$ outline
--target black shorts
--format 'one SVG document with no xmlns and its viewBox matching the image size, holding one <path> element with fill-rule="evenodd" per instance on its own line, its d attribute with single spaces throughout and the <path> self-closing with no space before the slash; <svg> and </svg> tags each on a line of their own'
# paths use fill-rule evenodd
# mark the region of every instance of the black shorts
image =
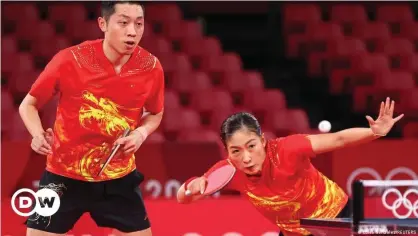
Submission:
<svg viewBox="0 0 418 236">
<path fill-rule="evenodd" d="M 139 187 L 144 178 L 142 174 L 135 170 L 131 173 L 121 178 L 113 180 L 98 182 L 87 182 L 68 178 L 45 171 L 40 181 L 40 189 L 46 187 L 55 190 L 60 196 L 60 207 L 57 213 L 49 217 L 40 216 L 35 213 L 28 218 L 26 222 L 27 227 L 43 231 L 62 234 L 70 231 L 78 220 L 84 213 L 89 212 L 92 218 L 99 227 L 106 227 L 116 229 L 122 232 L 132 232 L 144 230 L 150 227 L 150 224 Z"/>
</svg>

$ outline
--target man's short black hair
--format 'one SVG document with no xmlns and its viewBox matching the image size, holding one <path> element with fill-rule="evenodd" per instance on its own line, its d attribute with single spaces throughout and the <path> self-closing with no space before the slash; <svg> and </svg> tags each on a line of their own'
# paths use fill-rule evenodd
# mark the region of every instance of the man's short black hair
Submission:
<svg viewBox="0 0 418 236">
<path fill-rule="evenodd" d="M 132 4 L 141 6 L 144 13 L 145 15 L 145 9 L 141 2 L 137 1 L 128 1 L 120 0 L 118 1 L 102 1 L 101 6 L 101 13 L 103 18 L 107 21 L 110 17 L 115 11 L 115 5 L 118 4 L 123 4 L 127 3 L 128 4 Z"/>
</svg>

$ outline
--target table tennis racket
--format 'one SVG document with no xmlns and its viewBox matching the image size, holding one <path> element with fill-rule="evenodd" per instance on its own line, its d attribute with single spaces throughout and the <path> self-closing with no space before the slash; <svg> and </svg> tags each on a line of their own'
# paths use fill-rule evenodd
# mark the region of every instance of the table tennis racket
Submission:
<svg viewBox="0 0 418 236">
<path fill-rule="evenodd" d="M 112 148 L 111 153 L 104 164 L 103 165 L 100 171 L 97 176 L 97 177 L 101 175 L 110 162 L 116 154 L 118 150 L 119 150 L 121 145 L 119 144 Z M 130 133 L 131 130 L 128 128 L 127 130 L 126 128 L 122 135 L 122 137 L 127 137 Z"/>
<path fill-rule="evenodd" d="M 209 195 L 213 194 L 217 192 L 227 185 L 232 179 L 236 171 L 235 167 L 229 164 L 220 167 L 212 172 L 207 176 L 207 185 L 203 194 L 204 195 Z M 185 195 L 188 196 L 191 194 L 191 190 L 186 190 Z"/>
</svg>

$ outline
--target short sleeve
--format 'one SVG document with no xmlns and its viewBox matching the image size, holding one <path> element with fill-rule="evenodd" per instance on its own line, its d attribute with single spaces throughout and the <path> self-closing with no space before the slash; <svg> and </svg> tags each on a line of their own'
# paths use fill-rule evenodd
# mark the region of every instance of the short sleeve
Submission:
<svg viewBox="0 0 418 236">
<path fill-rule="evenodd" d="M 154 73 L 154 82 L 149 96 L 146 101 L 145 106 L 146 111 L 151 112 L 149 113 L 155 114 L 159 113 L 163 110 L 164 106 L 164 72 L 161 64 L 157 58 L 155 67 L 152 73 Z"/>
<path fill-rule="evenodd" d="M 65 52 L 61 51 L 55 55 L 47 65 L 40 75 L 38 77 L 30 89 L 29 94 L 37 99 L 38 107 L 42 107 L 59 89 L 59 79 L 63 70 L 64 70 L 66 58 L 64 53 Z"/>
<path fill-rule="evenodd" d="M 279 158 L 281 162 L 290 168 L 295 168 L 297 169 L 310 163 L 310 158 L 315 156 L 310 140 L 306 136 L 308 135 L 300 134 L 291 135 L 282 139 L 279 152 Z"/>
</svg>

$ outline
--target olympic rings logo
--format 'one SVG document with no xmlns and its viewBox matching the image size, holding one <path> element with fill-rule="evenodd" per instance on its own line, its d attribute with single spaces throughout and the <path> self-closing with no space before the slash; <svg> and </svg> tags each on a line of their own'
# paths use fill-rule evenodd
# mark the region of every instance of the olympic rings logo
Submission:
<svg viewBox="0 0 418 236">
<path fill-rule="evenodd" d="M 384 191 L 382 198 L 382 202 L 386 209 L 391 210 L 394 216 L 398 218 L 399 219 L 404 219 L 409 218 L 412 214 L 413 213 L 414 214 L 417 219 L 418 217 L 418 198 L 412 205 L 412 202 L 408 199 L 408 195 L 412 193 L 415 193 L 418 197 L 418 190 L 416 189 L 410 189 L 406 190 L 402 196 L 401 192 L 397 189 L 393 188 L 390 188 Z M 387 201 L 387 195 L 391 193 L 395 193 L 396 194 L 398 198 L 394 201 L 392 205 L 389 205 Z M 400 215 L 397 211 L 397 210 L 402 204 L 408 211 L 405 215 Z"/>
<path fill-rule="evenodd" d="M 362 174 L 366 174 L 372 176 L 374 180 L 392 180 L 394 176 L 398 175 L 399 174 L 403 174 L 407 175 L 413 180 L 418 180 L 418 175 L 411 169 L 407 167 L 398 167 L 389 171 L 385 179 L 382 178 L 382 177 L 375 169 L 367 167 L 361 167 L 352 172 L 349 176 L 347 180 L 346 187 L 347 192 L 350 196 L 352 194 L 351 189 L 352 184 L 357 177 Z M 384 188 L 374 187 L 375 188 L 370 188 L 370 190 L 369 194 L 372 195 L 378 191 L 379 195 L 383 193 Z"/>
</svg>

